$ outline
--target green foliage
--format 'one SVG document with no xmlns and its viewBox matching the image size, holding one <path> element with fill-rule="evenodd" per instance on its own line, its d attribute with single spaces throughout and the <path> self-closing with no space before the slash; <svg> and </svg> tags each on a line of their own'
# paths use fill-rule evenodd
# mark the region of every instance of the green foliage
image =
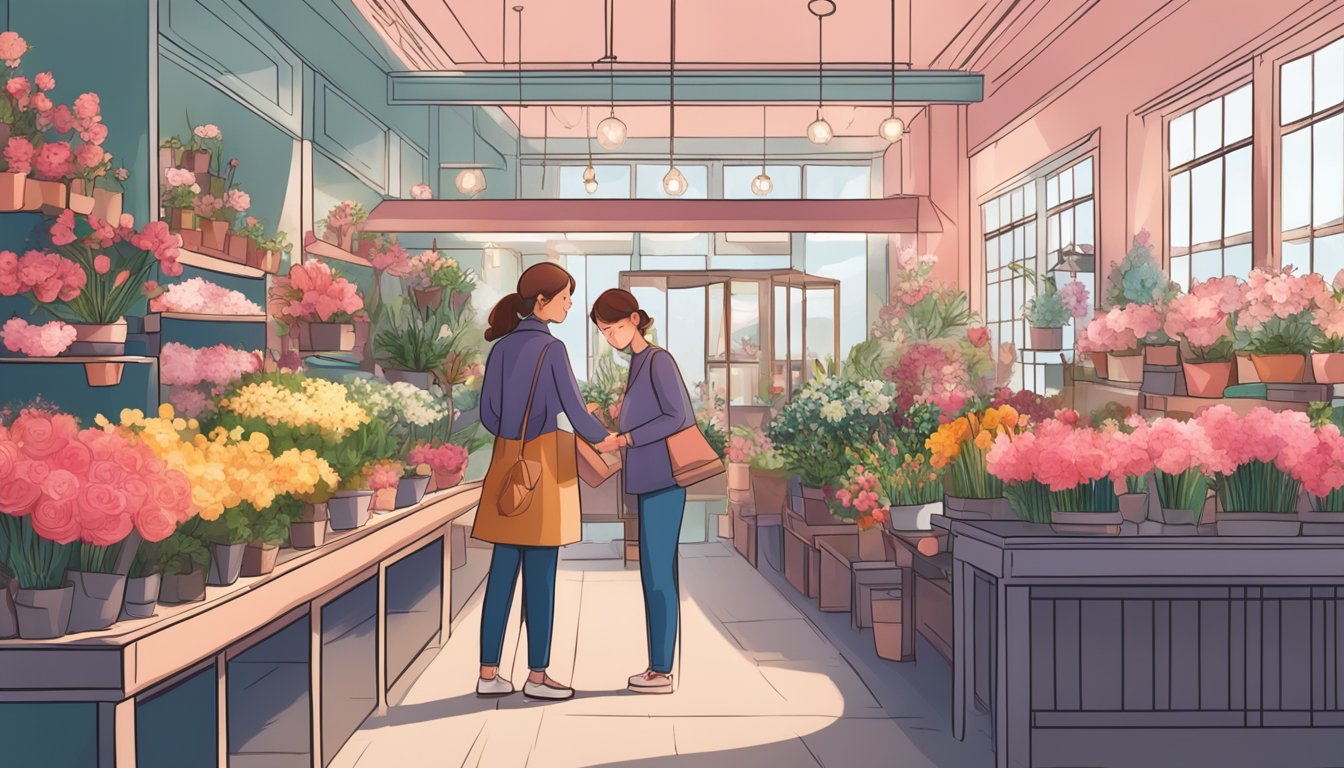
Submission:
<svg viewBox="0 0 1344 768">
<path fill-rule="evenodd" d="M 710 420 L 702 419 L 697 422 L 707 441 L 721 459 L 725 456 L 727 438 L 726 434 L 716 421 Z"/>
<path fill-rule="evenodd" d="M 1256 330 L 1250 332 L 1238 330 L 1238 346 L 1252 354 L 1310 354 L 1321 335 L 1313 320 L 1311 312 L 1303 312 L 1288 318 L 1273 317 Z"/>
<path fill-rule="evenodd" d="M 881 340 L 870 337 L 852 347 L 845 362 L 844 369 L 844 377 L 852 381 L 875 380 L 881 379 L 887 366 L 887 349 Z"/>
<path fill-rule="evenodd" d="M 419 309 L 404 300 L 388 306 L 374 340 L 377 359 L 384 367 L 408 371 L 433 371 L 445 363 L 453 352 L 456 344 L 455 333 L 467 320 L 453 317 L 444 303 L 437 308 Z"/>
<path fill-rule="evenodd" d="M 156 547 L 157 560 L 147 572 L 157 572 L 167 575 L 187 574 L 197 570 L 204 570 L 209 565 L 209 553 L 202 540 L 193 535 L 195 526 L 182 526 Z"/>
<path fill-rule="evenodd" d="M 847 452 L 850 447 L 886 439 L 892 427 L 891 408 L 895 388 L 888 382 L 874 381 L 856 382 L 835 378 L 808 381 L 791 401 L 782 407 L 768 427 L 767 436 L 783 457 L 786 469 L 801 476 L 806 484 L 813 487 L 822 487 L 842 479 L 850 466 Z"/>
</svg>

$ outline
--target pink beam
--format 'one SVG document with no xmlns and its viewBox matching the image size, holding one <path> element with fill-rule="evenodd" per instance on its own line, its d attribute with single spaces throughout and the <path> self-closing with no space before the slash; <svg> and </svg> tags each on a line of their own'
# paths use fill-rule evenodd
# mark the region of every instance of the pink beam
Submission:
<svg viewBox="0 0 1344 768">
<path fill-rule="evenodd" d="M 921 221 L 921 198 L 911 196 L 876 199 L 814 200 L 654 200 L 632 199 L 608 200 L 532 199 L 501 200 L 390 200 L 380 203 L 369 215 L 365 230 L 400 233 L 454 233 L 635 232 L 670 233 L 745 232 L 880 233 L 915 232 L 938 221 Z"/>
</svg>

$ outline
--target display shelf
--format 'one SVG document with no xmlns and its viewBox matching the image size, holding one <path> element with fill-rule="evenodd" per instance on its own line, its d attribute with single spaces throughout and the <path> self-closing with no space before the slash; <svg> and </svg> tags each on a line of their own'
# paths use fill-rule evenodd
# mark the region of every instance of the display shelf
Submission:
<svg viewBox="0 0 1344 768">
<path fill-rule="evenodd" d="M 153 364 L 157 362 L 157 358 L 148 356 L 124 356 L 68 356 L 46 357 L 0 357 L 0 363 L 8 364 L 19 363 L 37 364 L 114 363 L 143 364 Z"/>
<path fill-rule="evenodd" d="M 367 259 L 363 257 L 320 239 L 312 231 L 304 233 L 304 251 L 309 255 L 330 260 L 338 261 L 368 268 L 372 268 L 372 263 Z"/>
<path fill-rule="evenodd" d="M 267 322 L 268 318 L 265 314 L 253 315 L 227 315 L 174 312 L 160 312 L 145 315 L 145 333 L 152 333 L 161 331 L 161 320 L 177 320 L 195 322 L 258 324 Z"/>
<path fill-rule="evenodd" d="M 265 278 L 269 273 L 260 269 L 231 261 L 211 253 L 181 248 L 178 260 L 181 264 L 222 274 L 250 278 Z"/>
</svg>

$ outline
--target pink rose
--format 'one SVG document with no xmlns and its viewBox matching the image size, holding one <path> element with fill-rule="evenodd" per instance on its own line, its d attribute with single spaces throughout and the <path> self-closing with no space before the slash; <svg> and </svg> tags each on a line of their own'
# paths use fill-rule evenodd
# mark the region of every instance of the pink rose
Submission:
<svg viewBox="0 0 1344 768">
<path fill-rule="evenodd" d="M 99 145 L 86 143 L 81 145 L 75 152 L 76 161 L 82 168 L 89 169 L 93 169 L 103 164 L 109 156 Z"/>
<path fill-rule="evenodd" d="M 42 486 L 43 493 L 54 501 L 61 502 L 73 501 L 78 495 L 80 488 L 80 482 L 78 478 L 73 472 L 63 469 L 54 469 L 48 475 Z"/>
<path fill-rule="evenodd" d="M 100 117 L 100 103 L 99 96 L 95 93 L 84 93 L 75 100 L 74 107 L 75 115 L 79 118 L 85 120 L 90 120 Z"/>
<path fill-rule="evenodd" d="M 123 472 L 117 464 L 105 458 L 98 458 L 90 463 L 88 478 L 90 482 L 107 485 L 114 485 L 119 482 Z M 99 456 L 101 446 L 97 442 L 92 448 L 94 456 Z"/>
<path fill-rule="evenodd" d="M 0 440 L 0 484 L 15 476 L 17 463 L 22 459 L 22 453 L 20 447 L 13 441 L 6 437 Z"/>
<path fill-rule="evenodd" d="M 150 506 L 143 508 L 135 518 L 134 524 L 141 537 L 146 541 L 151 543 L 162 541 L 174 533 L 178 525 L 178 518 L 172 511 L 161 507 Z"/>
<path fill-rule="evenodd" d="M 57 423 L 54 414 L 36 410 L 25 410 L 13 423 L 10 429 L 11 438 L 20 446 L 29 457 L 42 458 L 55 454 L 68 444 L 70 436 L 63 427 Z"/>
<path fill-rule="evenodd" d="M 69 142 L 46 142 L 36 153 L 33 164 L 38 177 L 45 180 L 60 180 L 73 175 L 72 153 Z"/>
<path fill-rule="evenodd" d="M 32 507 L 39 499 L 41 495 L 41 488 L 27 480 L 16 477 L 0 486 L 0 511 L 11 515 L 20 516 L 26 515 L 30 512 Z"/>
<path fill-rule="evenodd" d="M 76 504 L 70 501 L 62 502 L 46 499 L 38 503 L 32 515 L 32 524 L 36 533 L 43 538 L 61 544 L 69 544 L 79 539 L 81 534 L 81 526 Z"/>
<path fill-rule="evenodd" d="M 53 468 L 67 470 L 78 475 L 82 475 L 88 471 L 92 460 L 92 454 L 88 447 L 79 441 L 71 441 L 50 459 Z"/>
<path fill-rule="evenodd" d="M 39 89 L 43 91 L 48 91 L 53 90 L 56 84 L 52 72 L 40 72 L 34 78 L 34 82 Z"/>
<path fill-rule="evenodd" d="M 986 348 L 990 341 L 990 336 L 988 327 L 972 327 L 967 329 L 967 336 L 973 345 L 979 348 Z"/>
<path fill-rule="evenodd" d="M 0 58 L 7 67 L 14 68 L 19 66 L 21 58 L 29 49 L 27 42 L 14 31 L 6 31 L 0 34 Z"/>
<path fill-rule="evenodd" d="M 94 270 L 99 275 L 105 275 L 110 270 L 111 264 L 110 258 L 103 254 L 98 254 L 94 259 Z"/>
</svg>

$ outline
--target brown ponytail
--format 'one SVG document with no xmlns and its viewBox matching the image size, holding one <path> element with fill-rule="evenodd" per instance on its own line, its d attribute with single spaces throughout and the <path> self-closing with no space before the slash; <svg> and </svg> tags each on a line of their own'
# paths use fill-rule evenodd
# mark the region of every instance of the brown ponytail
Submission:
<svg viewBox="0 0 1344 768">
<path fill-rule="evenodd" d="M 609 289 L 601 294 L 594 304 L 589 317 L 595 325 L 599 322 L 612 323 L 627 319 L 636 314 L 640 317 L 638 328 L 641 334 L 645 334 L 654 322 L 647 313 L 639 307 L 637 299 L 628 291 L 621 289 Z"/>
<path fill-rule="evenodd" d="M 567 287 L 572 293 L 576 286 L 574 277 L 560 266 L 550 262 L 543 262 L 532 266 L 523 272 L 519 279 L 516 292 L 509 294 L 496 303 L 489 316 L 489 326 L 483 337 L 488 341 L 495 341 L 513 331 L 521 319 L 534 311 L 538 298 L 549 300 Z"/>
</svg>

